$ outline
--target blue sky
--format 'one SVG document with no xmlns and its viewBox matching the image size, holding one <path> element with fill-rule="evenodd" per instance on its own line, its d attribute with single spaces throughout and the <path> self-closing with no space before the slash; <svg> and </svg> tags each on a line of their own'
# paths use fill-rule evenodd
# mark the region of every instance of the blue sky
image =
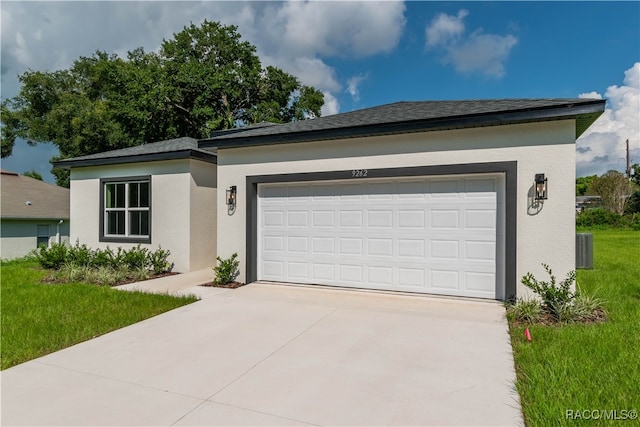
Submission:
<svg viewBox="0 0 640 427">
<path fill-rule="evenodd" d="M 264 65 L 277 65 L 325 93 L 324 115 L 406 100 L 548 97 L 602 97 L 607 99 L 607 111 L 577 143 L 577 175 L 581 176 L 624 168 L 624 139 L 630 139 L 633 161 L 640 163 L 640 2 L 214 2 L 2 2 L 2 98 L 13 97 L 20 91 L 16 76 L 28 69 L 51 70 L 69 67 L 74 59 L 99 49 L 122 55 L 139 46 L 155 51 L 163 40 L 192 22 L 199 23 L 205 18 L 237 25 L 243 37 L 255 45 Z M 2 160 L 2 168 L 20 172 L 35 169 L 51 182 L 49 158 L 57 151 L 46 143 L 33 148 L 19 141 L 12 157 Z"/>
</svg>

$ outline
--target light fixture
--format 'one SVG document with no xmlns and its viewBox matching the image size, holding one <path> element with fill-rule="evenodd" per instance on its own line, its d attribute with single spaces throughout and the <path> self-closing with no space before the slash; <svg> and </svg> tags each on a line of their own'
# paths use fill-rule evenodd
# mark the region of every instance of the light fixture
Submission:
<svg viewBox="0 0 640 427">
<path fill-rule="evenodd" d="M 539 201 L 548 199 L 548 186 L 547 179 L 544 174 L 535 174 L 535 200 Z"/>
<path fill-rule="evenodd" d="M 226 190 L 226 205 L 232 208 L 235 207 L 236 203 L 237 188 L 235 185 L 230 187 L 230 188 Z"/>
</svg>

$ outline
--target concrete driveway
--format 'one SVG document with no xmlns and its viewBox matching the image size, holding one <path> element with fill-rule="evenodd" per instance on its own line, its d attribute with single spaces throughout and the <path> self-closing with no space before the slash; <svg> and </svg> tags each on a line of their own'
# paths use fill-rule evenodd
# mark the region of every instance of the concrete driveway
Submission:
<svg viewBox="0 0 640 427">
<path fill-rule="evenodd" d="M 2 425 L 368 425 L 522 425 L 522 420 L 515 379 L 511 348 L 502 306 L 496 303 L 281 285 L 254 284 L 233 290 L 200 287 L 201 301 L 2 372 Z"/>
</svg>

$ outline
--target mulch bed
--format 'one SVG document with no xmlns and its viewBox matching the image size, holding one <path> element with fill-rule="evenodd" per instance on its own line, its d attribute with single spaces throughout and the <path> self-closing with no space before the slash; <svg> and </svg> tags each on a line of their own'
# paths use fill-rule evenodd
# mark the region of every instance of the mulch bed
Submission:
<svg viewBox="0 0 640 427">
<path fill-rule="evenodd" d="M 151 276 L 147 279 L 142 280 L 130 279 L 124 281 L 118 282 L 110 286 L 114 287 L 132 283 L 161 278 L 175 275 L 182 274 L 178 272 L 165 272 L 160 274 Z M 41 283 L 51 285 L 68 283 L 65 281 L 56 279 L 53 274 L 50 274 L 41 279 Z M 40 267 L 36 269 L 41 269 Z"/>
<path fill-rule="evenodd" d="M 591 314 L 586 316 L 582 316 L 572 321 L 571 324 L 593 324 L 602 323 L 607 321 L 607 315 L 605 311 L 601 309 L 595 309 Z M 540 318 L 537 322 L 533 322 L 533 324 L 538 324 L 546 326 L 559 326 L 567 323 L 560 322 L 551 315 L 547 313 L 543 313 Z M 514 320 L 513 324 L 520 326 L 527 326 L 531 324 L 525 321 Z"/>
<path fill-rule="evenodd" d="M 207 282 L 209 283 L 202 284 L 199 286 L 208 287 L 215 287 L 224 288 L 235 289 L 245 285 L 245 283 L 237 282 L 232 282 L 225 284 L 217 284 L 213 282 Z"/>
</svg>

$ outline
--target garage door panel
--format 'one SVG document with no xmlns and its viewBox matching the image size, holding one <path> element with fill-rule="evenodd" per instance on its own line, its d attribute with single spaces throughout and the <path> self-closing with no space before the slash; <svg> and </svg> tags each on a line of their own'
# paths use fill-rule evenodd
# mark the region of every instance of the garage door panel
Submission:
<svg viewBox="0 0 640 427">
<path fill-rule="evenodd" d="M 312 277 L 315 283 L 322 283 L 327 280 L 332 281 L 332 282 L 336 279 L 335 274 L 335 265 L 326 263 L 313 263 L 313 269 L 312 267 L 313 275 Z"/>
<path fill-rule="evenodd" d="M 459 217 L 459 213 L 457 210 L 445 209 L 432 209 L 430 212 L 430 225 L 432 229 L 450 229 L 457 230 L 460 226 Z"/>
<path fill-rule="evenodd" d="M 430 242 L 430 257 L 433 259 L 443 259 L 456 261 L 456 262 L 460 260 L 460 242 L 457 240 L 448 240 L 440 239 L 436 240 L 432 239 Z"/>
<path fill-rule="evenodd" d="M 500 188 L 498 176 L 462 177 L 361 180 L 354 182 L 321 182 L 259 185 L 258 278 L 264 280 L 305 283 L 489 298 L 496 298 L 496 236 L 503 234 L 496 223 L 497 198 Z"/>
<path fill-rule="evenodd" d="M 397 256 L 404 258 L 417 258 L 422 259 L 425 255 L 425 240 L 423 239 L 397 238 Z"/>
<path fill-rule="evenodd" d="M 472 241 L 466 240 L 464 246 L 465 250 L 464 253 L 464 261 L 488 261 L 492 262 L 495 261 L 495 242 L 487 241 Z"/>
</svg>

